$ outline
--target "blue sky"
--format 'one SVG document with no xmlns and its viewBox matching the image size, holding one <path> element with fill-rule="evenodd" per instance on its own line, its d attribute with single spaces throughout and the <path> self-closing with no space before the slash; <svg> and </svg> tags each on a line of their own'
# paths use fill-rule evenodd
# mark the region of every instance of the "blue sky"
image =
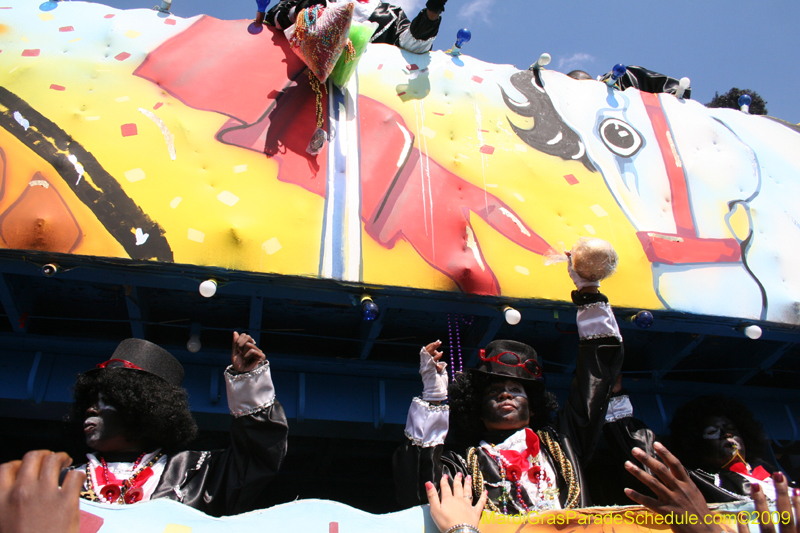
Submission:
<svg viewBox="0 0 800 533">
<path fill-rule="evenodd" d="M 554 58 L 549 68 L 565 72 L 579 67 L 594 76 L 609 71 L 615 63 L 638 65 L 676 77 L 688 76 L 692 81 L 693 98 L 703 103 L 709 102 L 716 92 L 723 93 L 734 87 L 754 89 L 766 100 L 770 115 L 795 123 L 800 122 L 800 73 L 798 55 L 800 48 L 800 2 L 793 0 L 728 1 L 706 0 L 679 3 L 646 0 L 449 0 L 434 49 L 447 49 L 452 45 L 458 28 L 467 27 L 474 37 L 464 48 L 464 53 L 492 63 L 509 63 L 525 69 L 546 51 Z M 173 14 L 188 17 L 203 13 L 224 19 L 241 19 L 255 17 L 256 0 L 173 0 Z M 161 0 L 106 0 L 100 3 L 123 9 L 150 7 Z M 424 4 L 424 0 L 397 0 L 411 16 Z"/>
</svg>

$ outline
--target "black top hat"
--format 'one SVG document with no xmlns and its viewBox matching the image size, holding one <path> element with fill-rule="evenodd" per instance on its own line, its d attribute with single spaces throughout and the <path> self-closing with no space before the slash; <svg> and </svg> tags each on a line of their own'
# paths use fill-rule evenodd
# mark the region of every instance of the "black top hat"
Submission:
<svg viewBox="0 0 800 533">
<path fill-rule="evenodd" d="M 109 360 L 86 372 L 87 373 L 96 372 L 102 369 L 125 368 L 137 371 L 143 371 L 157 376 L 175 387 L 180 387 L 184 374 L 184 370 L 180 362 L 166 350 L 155 344 L 144 339 L 130 338 L 122 341 L 115 350 Z"/>
<path fill-rule="evenodd" d="M 526 382 L 535 382 L 544 385 L 543 375 L 536 351 L 526 344 L 510 340 L 495 340 L 488 344 L 485 349 L 480 350 L 480 361 L 474 371 L 494 376 L 519 380 Z"/>
</svg>

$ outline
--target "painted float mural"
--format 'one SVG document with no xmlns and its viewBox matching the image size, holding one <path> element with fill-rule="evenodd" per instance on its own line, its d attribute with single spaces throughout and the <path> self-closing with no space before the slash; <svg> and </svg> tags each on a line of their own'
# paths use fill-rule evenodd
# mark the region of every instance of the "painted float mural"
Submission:
<svg viewBox="0 0 800 533">
<path fill-rule="evenodd" d="M 331 89 L 324 107 L 331 139 L 317 156 L 305 151 L 315 125 L 315 100 L 303 65 L 280 32 L 247 33 L 247 21 L 224 21 L 205 16 L 184 19 L 150 10 L 120 11 L 95 3 L 61 2 L 53 11 L 40 10 L 38 1 L 0 0 L 0 247 L 213 266 L 244 271 L 331 278 L 358 283 L 561 301 L 571 288 L 562 268 L 545 265 L 549 250 L 569 246 L 582 236 L 596 236 L 611 242 L 621 257 L 618 273 L 603 285 L 617 305 L 800 324 L 800 147 L 800 127 L 727 109 L 707 109 L 693 100 L 612 88 L 593 80 L 577 81 L 555 71 L 530 72 L 438 51 L 418 56 L 387 45 L 370 45 L 345 90 Z"/>
<path fill-rule="evenodd" d="M 439 533 L 425 506 L 383 515 L 373 515 L 336 502 L 325 500 L 300 500 L 266 509 L 229 517 L 213 518 L 189 507 L 170 500 L 155 500 L 130 506 L 119 506 L 81 501 L 81 518 L 80 533 L 129 533 L 133 523 L 136 531 L 159 533 L 264 533 L 291 531 L 299 533 L 340 533 L 370 531 L 385 533 Z M 516 515 L 484 514 L 480 526 L 482 533 L 555 533 L 566 530 L 587 533 L 655 533 L 672 531 L 662 518 L 643 508 L 631 506 L 583 509 L 566 511 L 549 511 L 540 514 Z M 713 514 L 713 520 L 720 525 L 724 533 L 737 532 L 736 519 L 742 519 L 748 523 L 757 521 L 749 517 L 756 514 L 751 504 L 724 504 Z M 755 533 L 758 527 L 752 524 L 749 529 Z"/>
</svg>

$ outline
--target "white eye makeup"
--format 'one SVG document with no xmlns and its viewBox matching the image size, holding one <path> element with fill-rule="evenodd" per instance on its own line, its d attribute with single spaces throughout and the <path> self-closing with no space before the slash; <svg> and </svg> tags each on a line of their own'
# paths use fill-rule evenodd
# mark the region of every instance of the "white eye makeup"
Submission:
<svg viewBox="0 0 800 533">
<path fill-rule="evenodd" d="M 721 429 L 717 426 L 709 426 L 703 430 L 702 438 L 710 440 L 717 440 L 721 438 Z"/>
</svg>

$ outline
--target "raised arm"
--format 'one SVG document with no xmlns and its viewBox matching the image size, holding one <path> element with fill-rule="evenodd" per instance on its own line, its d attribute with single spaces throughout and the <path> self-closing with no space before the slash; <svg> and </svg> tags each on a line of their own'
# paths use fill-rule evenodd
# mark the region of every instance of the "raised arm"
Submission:
<svg viewBox="0 0 800 533">
<path fill-rule="evenodd" d="M 622 338 L 612 309 L 606 296 L 599 292 L 599 282 L 584 280 L 573 270 L 571 258 L 568 262 L 568 271 L 577 288 L 572 294 L 572 300 L 578 306 L 577 323 L 580 344 L 575 376 L 572 382 L 568 401 L 559 416 L 558 431 L 568 436 L 574 452 L 584 466 L 589 459 L 601 434 L 612 388 L 621 370 L 623 359 Z"/>
<path fill-rule="evenodd" d="M 423 395 L 413 399 L 409 410 L 405 432 L 406 438 L 396 452 L 393 459 L 394 475 L 398 502 L 405 506 L 414 506 L 424 502 L 426 497 L 425 483 L 439 481 L 442 474 L 441 455 L 443 446 L 449 427 L 449 406 L 441 404 L 447 399 L 447 382 L 446 364 L 440 361 L 443 353 L 437 350 L 441 345 L 441 341 L 435 341 L 420 349 L 420 372 L 423 382 Z"/>
<path fill-rule="evenodd" d="M 269 363 L 250 335 L 234 333 L 231 364 L 225 371 L 225 377 L 229 409 L 234 418 L 231 427 L 231 447 L 220 454 L 212 454 L 212 471 L 205 491 L 209 514 L 220 515 L 239 514 L 263 507 L 268 483 L 276 476 L 286 454 L 288 429 L 286 418 L 283 408 L 276 399 Z"/>
</svg>

